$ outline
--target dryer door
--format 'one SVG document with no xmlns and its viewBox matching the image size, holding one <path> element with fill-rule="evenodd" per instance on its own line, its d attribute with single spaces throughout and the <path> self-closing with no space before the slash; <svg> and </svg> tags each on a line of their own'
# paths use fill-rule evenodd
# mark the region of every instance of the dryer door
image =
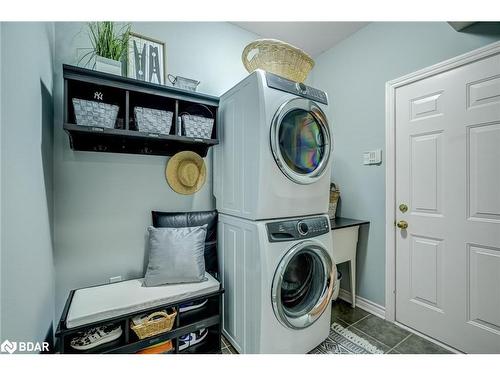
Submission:
<svg viewBox="0 0 500 375">
<path fill-rule="evenodd" d="M 282 325 L 293 329 L 303 329 L 314 323 L 330 305 L 336 273 L 336 267 L 326 249 L 316 242 L 312 241 L 303 241 L 290 249 L 280 262 L 274 276 L 272 288 L 272 302 L 275 315 Z"/>
<path fill-rule="evenodd" d="M 301 184 L 311 184 L 318 180 L 323 174 L 327 168 L 331 150 L 331 139 L 329 127 L 324 113 L 314 101 L 301 98 L 294 98 L 282 104 L 273 118 L 270 135 L 272 152 L 275 160 L 282 172 L 293 182 Z"/>
</svg>

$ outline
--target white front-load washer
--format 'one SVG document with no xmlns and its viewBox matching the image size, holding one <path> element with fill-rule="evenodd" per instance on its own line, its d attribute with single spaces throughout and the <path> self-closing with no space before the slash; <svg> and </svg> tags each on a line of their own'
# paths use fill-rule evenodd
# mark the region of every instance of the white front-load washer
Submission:
<svg viewBox="0 0 500 375">
<path fill-rule="evenodd" d="M 239 353 L 307 353 L 323 342 L 329 334 L 331 314 L 330 303 L 336 277 L 336 267 L 332 255 L 332 242 L 328 217 L 324 215 L 265 221 L 252 221 L 227 215 L 220 214 L 218 226 L 218 245 L 221 281 L 225 291 L 223 299 L 223 333 Z"/>
<path fill-rule="evenodd" d="M 220 144 L 214 147 L 214 194 L 216 198 L 216 205 L 219 212 L 253 220 L 280 218 L 326 213 L 328 209 L 329 189 L 331 173 L 332 137 L 327 119 L 319 104 L 326 105 L 328 101 L 326 93 L 303 84 L 294 82 L 261 70 L 256 70 L 221 97 L 217 124 Z"/>
</svg>

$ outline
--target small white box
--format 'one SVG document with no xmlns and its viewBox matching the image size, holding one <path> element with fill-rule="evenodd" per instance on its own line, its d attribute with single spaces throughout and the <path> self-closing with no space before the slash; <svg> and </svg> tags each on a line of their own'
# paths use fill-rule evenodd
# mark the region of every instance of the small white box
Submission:
<svg viewBox="0 0 500 375">
<path fill-rule="evenodd" d="M 382 160 L 382 151 L 381 149 L 377 149 L 377 150 L 365 152 L 363 154 L 363 165 L 368 165 L 381 164 Z"/>
<path fill-rule="evenodd" d="M 109 283 L 114 283 L 122 281 L 122 277 L 120 276 L 116 276 L 114 277 L 110 277 L 109 279 Z"/>
</svg>

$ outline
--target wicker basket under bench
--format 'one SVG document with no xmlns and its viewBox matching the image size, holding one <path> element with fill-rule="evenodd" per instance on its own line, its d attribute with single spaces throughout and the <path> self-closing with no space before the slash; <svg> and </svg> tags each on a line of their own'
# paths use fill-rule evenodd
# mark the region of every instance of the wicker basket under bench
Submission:
<svg viewBox="0 0 500 375">
<path fill-rule="evenodd" d="M 221 286 L 218 291 L 213 292 L 191 298 L 179 300 L 174 303 L 161 305 L 120 316 L 83 325 L 73 328 L 67 328 L 66 322 L 75 290 L 71 291 L 66 302 L 56 333 L 56 352 L 62 354 L 132 354 L 151 346 L 169 340 L 173 340 L 174 349 L 172 353 L 187 354 L 215 354 L 221 352 L 222 297 L 224 290 Z M 202 308 L 176 314 L 171 330 L 151 337 L 140 339 L 131 327 L 132 318 L 137 315 L 153 313 L 160 310 L 172 310 L 179 311 L 179 305 L 201 300 L 205 299 L 209 300 Z M 77 332 L 110 323 L 119 323 L 123 331 L 122 336 L 115 341 L 84 351 L 77 351 L 70 346 L 71 339 Z M 207 327 L 208 335 L 204 341 L 180 352 L 177 337 L 202 329 Z"/>
</svg>

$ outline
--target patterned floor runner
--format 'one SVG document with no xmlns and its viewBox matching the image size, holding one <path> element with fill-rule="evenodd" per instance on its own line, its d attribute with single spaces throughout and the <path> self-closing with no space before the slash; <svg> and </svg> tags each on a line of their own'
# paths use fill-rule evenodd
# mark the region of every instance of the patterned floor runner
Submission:
<svg viewBox="0 0 500 375">
<path fill-rule="evenodd" d="M 336 323 L 333 323 L 328 338 L 320 345 L 311 351 L 310 354 L 383 354 L 383 351 L 380 350 L 366 340 L 347 329 Z"/>
</svg>

